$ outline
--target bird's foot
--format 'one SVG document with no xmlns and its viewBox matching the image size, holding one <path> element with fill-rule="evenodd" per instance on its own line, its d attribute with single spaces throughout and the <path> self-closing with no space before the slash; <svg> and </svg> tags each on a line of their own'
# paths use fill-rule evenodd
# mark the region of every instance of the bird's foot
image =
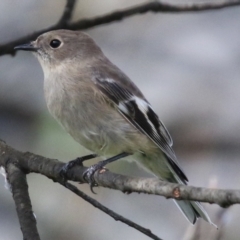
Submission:
<svg viewBox="0 0 240 240">
<path fill-rule="evenodd" d="M 92 193 L 97 194 L 93 191 L 93 187 L 98 186 L 94 178 L 94 174 L 97 170 L 98 171 L 101 173 L 105 172 L 108 169 L 104 168 L 105 162 L 106 161 L 101 161 L 99 162 L 98 163 L 91 166 L 86 170 L 84 171 L 83 175 L 83 179 L 87 182 L 89 183 L 90 187 Z"/>
<path fill-rule="evenodd" d="M 60 173 L 59 173 L 62 179 L 65 181 L 67 180 L 67 175 L 68 171 L 74 167 L 75 166 L 83 166 L 83 162 L 90 159 L 97 157 L 97 155 L 95 154 L 89 154 L 91 155 L 87 155 L 82 157 L 75 158 L 77 159 L 72 160 L 65 164 L 64 165 L 60 170 Z"/>
<path fill-rule="evenodd" d="M 97 186 L 97 184 L 94 178 L 94 173 L 99 170 L 101 170 L 100 174 L 101 173 L 106 171 L 106 169 L 104 169 L 104 166 L 119 159 L 127 156 L 131 154 L 127 153 L 124 152 L 117 155 L 102 161 L 99 161 L 97 164 L 93 165 L 86 170 L 83 174 L 83 179 L 89 183 L 90 184 L 90 188 L 93 193 L 96 193 L 93 191 L 93 187 L 96 186 Z"/>
</svg>

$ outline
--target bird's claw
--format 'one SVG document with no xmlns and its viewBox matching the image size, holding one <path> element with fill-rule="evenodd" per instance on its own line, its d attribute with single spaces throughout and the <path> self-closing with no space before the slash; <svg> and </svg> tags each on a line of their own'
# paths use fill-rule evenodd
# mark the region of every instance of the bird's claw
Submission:
<svg viewBox="0 0 240 240">
<path fill-rule="evenodd" d="M 64 182 L 67 180 L 67 172 L 76 165 L 83 166 L 83 163 L 84 159 L 80 157 L 76 159 L 68 162 L 69 163 L 64 164 L 62 168 L 60 170 L 59 174 L 61 178 L 62 178 Z"/>
<path fill-rule="evenodd" d="M 64 165 L 60 170 L 59 174 L 62 180 L 65 182 L 67 181 L 67 172 L 69 168 L 68 163 L 64 164 Z"/>
<path fill-rule="evenodd" d="M 94 165 L 88 168 L 88 169 L 84 171 L 83 176 L 84 181 L 88 182 L 90 186 L 91 192 L 95 194 L 97 194 L 93 191 L 93 187 L 98 186 L 96 182 L 95 183 L 94 174 L 98 169 L 97 167 L 96 169 L 96 165 Z"/>
<path fill-rule="evenodd" d="M 106 168 L 103 168 L 101 162 L 98 162 L 100 163 L 91 166 L 86 170 L 84 171 L 83 176 L 84 181 L 88 182 L 90 186 L 91 192 L 95 194 L 97 194 L 93 191 L 93 187 L 99 186 L 98 185 L 95 180 L 94 177 L 94 173 L 99 170 L 100 171 L 104 170 L 105 172 L 106 170 Z"/>
<path fill-rule="evenodd" d="M 60 173 L 59 174 L 64 181 L 66 181 L 67 177 L 67 172 L 72 168 L 77 165 L 79 166 L 83 166 L 83 162 L 90 159 L 98 157 L 97 156 L 97 154 L 90 154 L 88 155 L 76 158 L 75 160 L 70 161 L 67 163 L 60 169 Z"/>
</svg>

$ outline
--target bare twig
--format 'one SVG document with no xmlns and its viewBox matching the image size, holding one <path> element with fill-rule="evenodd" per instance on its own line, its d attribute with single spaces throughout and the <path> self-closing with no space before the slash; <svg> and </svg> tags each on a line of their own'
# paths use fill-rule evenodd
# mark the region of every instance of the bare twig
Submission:
<svg viewBox="0 0 240 240">
<path fill-rule="evenodd" d="M 24 240 L 40 240 L 40 237 L 38 233 L 36 224 L 36 220 L 33 213 L 32 208 L 31 202 L 28 191 L 28 187 L 26 179 L 26 176 L 18 167 L 11 163 L 10 162 L 7 166 L 8 179 L 11 186 L 13 196 L 15 203 L 21 229 L 23 234 Z"/>
<path fill-rule="evenodd" d="M 155 240 L 163 240 L 161 239 L 151 232 L 151 230 L 145 228 L 137 224 L 132 221 L 127 219 L 104 206 L 97 201 L 87 195 L 78 189 L 78 188 L 71 184 L 67 182 L 60 181 L 58 180 L 59 183 L 85 200 L 95 207 L 104 212 L 108 215 L 115 219 L 116 221 L 120 221 L 126 224 L 131 227 L 132 227 L 146 235 L 151 238 Z"/>
<path fill-rule="evenodd" d="M 132 16 L 139 14 L 143 14 L 148 12 L 152 12 L 157 13 L 157 12 L 168 13 L 177 13 L 192 12 L 196 12 L 219 9 L 240 5 L 240 0 L 235 0 L 223 1 L 211 3 L 200 3 L 178 4 L 173 4 L 156 1 L 148 2 L 143 4 L 120 10 L 100 16 L 88 19 L 82 19 L 74 23 L 69 23 L 72 13 L 75 1 L 68 0 L 67 4 L 63 14 L 58 23 L 45 29 L 40 30 L 28 35 L 7 43 L 0 45 L 0 56 L 8 54 L 14 55 L 15 53 L 14 46 L 22 44 L 34 40 L 41 34 L 48 31 L 59 29 L 63 28 L 73 30 L 78 30 L 87 29 L 96 26 L 116 21 L 119 21 Z M 70 10 L 68 13 L 68 8 Z"/>
<path fill-rule="evenodd" d="M 169 13 L 180 13 L 213 10 L 240 5 L 240 0 L 233 0 L 231 1 L 224 1 L 212 3 L 200 3 L 178 4 L 174 4 L 166 3 L 159 1 L 153 1 L 121 10 L 116 11 L 102 16 L 96 17 L 92 19 L 82 19 L 76 22 L 69 25 L 67 29 L 75 30 L 80 29 L 78 30 L 90 28 L 96 26 L 108 23 L 115 21 L 119 21 L 132 16 L 139 14 L 143 14 L 149 12 L 158 13 L 156 12 Z"/>
<path fill-rule="evenodd" d="M 61 18 L 60 19 L 58 23 L 60 25 L 64 25 L 62 26 L 69 24 L 67 23 L 71 20 L 73 12 L 75 6 L 76 0 L 67 0 L 65 8 Z"/>
<path fill-rule="evenodd" d="M 194 200 L 202 202 L 215 203 L 223 207 L 227 207 L 234 204 L 240 204 L 240 190 L 215 189 L 203 188 L 171 183 L 162 181 L 156 178 L 147 178 L 131 177 L 113 173 L 109 171 L 105 171 L 104 173 L 95 172 L 94 178 L 98 185 L 100 186 L 118 190 L 125 192 L 134 192 L 151 194 L 163 196 L 167 198 L 183 199 L 188 200 Z M 61 169 L 64 165 L 64 163 L 57 160 L 46 158 L 29 152 L 23 153 L 12 148 L 2 141 L 0 139 L 0 166 L 6 167 L 8 157 L 13 157 L 18 160 L 19 166 L 27 171 L 32 172 L 39 173 L 56 180 L 61 179 L 59 174 Z M 84 182 L 82 175 L 87 168 L 80 166 L 75 166 L 67 173 L 67 179 L 79 182 Z"/>
</svg>

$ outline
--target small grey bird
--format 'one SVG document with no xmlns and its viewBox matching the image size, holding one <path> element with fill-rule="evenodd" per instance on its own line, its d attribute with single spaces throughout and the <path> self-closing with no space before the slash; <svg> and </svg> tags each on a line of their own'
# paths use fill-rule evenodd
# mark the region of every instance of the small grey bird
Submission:
<svg viewBox="0 0 240 240">
<path fill-rule="evenodd" d="M 168 131 L 140 90 L 124 73 L 107 58 L 93 40 L 86 34 L 79 31 L 57 30 L 42 34 L 33 42 L 15 47 L 17 49 L 33 51 L 41 64 L 44 74 L 44 91 L 48 109 L 53 116 L 73 138 L 83 146 L 94 153 L 84 159 L 92 158 L 96 156 L 111 157 L 89 169 L 87 173 L 91 174 L 108 163 L 130 155 L 146 169 L 162 180 L 174 183 L 187 184 L 188 179 L 179 164 L 172 148 L 173 141 Z M 175 202 L 189 221 L 193 224 L 200 217 L 212 224 L 208 215 L 199 202 L 192 201 L 176 200 Z"/>
</svg>

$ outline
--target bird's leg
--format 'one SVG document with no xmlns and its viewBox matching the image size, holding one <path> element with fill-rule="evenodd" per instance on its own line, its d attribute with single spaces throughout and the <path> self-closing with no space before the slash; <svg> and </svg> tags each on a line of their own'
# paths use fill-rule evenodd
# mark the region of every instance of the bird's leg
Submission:
<svg viewBox="0 0 240 240">
<path fill-rule="evenodd" d="M 61 178 L 62 176 L 65 180 L 66 178 L 67 172 L 72 168 L 75 166 L 82 166 L 84 161 L 89 160 L 93 158 L 96 158 L 97 156 L 97 154 L 91 154 L 84 156 L 76 158 L 77 159 L 72 160 L 67 163 L 61 168 L 60 172 Z"/>
<path fill-rule="evenodd" d="M 128 153 L 123 152 L 115 156 L 102 161 L 99 161 L 98 163 L 91 166 L 86 170 L 85 170 L 83 174 L 83 178 L 90 184 L 90 188 L 93 193 L 96 193 L 93 191 L 93 187 L 97 185 L 96 184 L 93 177 L 95 172 L 101 169 L 106 165 L 117 160 L 125 157 L 131 155 Z"/>
</svg>

